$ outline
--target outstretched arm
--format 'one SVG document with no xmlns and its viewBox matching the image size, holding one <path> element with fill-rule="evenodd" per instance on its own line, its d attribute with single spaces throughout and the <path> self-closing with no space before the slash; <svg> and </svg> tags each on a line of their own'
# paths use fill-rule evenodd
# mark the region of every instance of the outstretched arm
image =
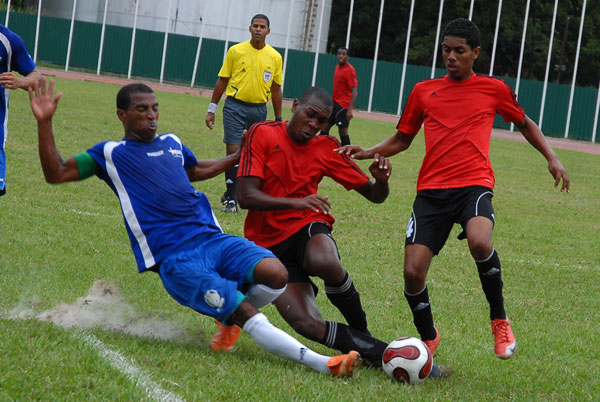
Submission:
<svg viewBox="0 0 600 402">
<path fill-rule="evenodd" d="M 389 186 L 388 182 L 392 169 L 391 165 L 388 159 L 378 154 L 375 154 L 373 163 L 370 165 L 369 170 L 375 181 L 371 180 L 359 189 L 357 189 L 358 192 L 370 201 L 376 203 L 381 203 L 386 199 L 389 194 Z"/>
<path fill-rule="evenodd" d="M 224 157 L 212 159 L 199 160 L 197 164 L 187 170 L 188 177 L 191 182 L 205 180 L 214 177 L 232 167 L 237 163 L 238 163 L 240 158 L 242 149 L 245 143 L 247 130 L 243 130 L 239 149 L 235 152 Z"/>
<path fill-rule="evenodd" d="M 372 147 L 365 150 L 358 146 L 354 145 L 343 146 L 334 150 L 336 152 L 342 154 L 342 153 L 347 155 L 354 159 L 360 160 L 373 158 L 377 154 L 387 157 L 392 156 L 407 149 L 412 142 L 415 136 L 406 134 L 397 130 L 395 135 L 389 137 L 380 143 Z"/>
<path fill-rule="evenodd" d="M 271 92 L 273 108 L 275 117 L 275 120 L 281 119 L 282 115 L 281 110 L 282 112 L 282 93 L 281 86 L 275 83 L 273 83 L 271 88 Z"/>
<path fill-rule="evenodd" d="M 214 126 L 216 107 L 220 100 L 227 86 L 230 77 L 219 77 L 217 81 L 213 90 L 209 107 L 205 120 L 207 127 L 212 130 Z"/>
<path fill-rule="evenodd" d="M 56 111 L 59 99 L 62 97 L 62 92 L 53 97 L 54 87 L 54 83 L 51 79 L 47 89 L 45 79 L 42 78 L 39 87 L 34 90 L 30 86 L 28 90 L 31 107 L 33 114 L 37 121 L 38 129 L 39 156 L 45 178 L 48 183 L 59 183 L 79 180 L 79 174 L 76 161 L 73 157 L 63 160 L 55 144 L 52 127 L 52 117 Z"/>
<path fill-rule="evenodd" d="M 29 88 L 36 89 L 41 85 L 42 76 L 40 72 L 36 69 L 35 69 L 25 76 L 19 76 L 12 72 L 7 72 L 0 74 L 0 85 L 5 89 L 16 89 L 20 88 L 26 90 Z"/>
<path fill-rule="evenodd" d="M 565 190 L 569 193 L 570 189 L 570 181 L 566 171 L 559 159 L 546 140 L 539 127 L 527 116 L 521 121 L 514 123 L 528 142 L 532 145 L 545 157 L 548 162 L 548 169 L 555 180 L 554 186 L 558 187 L 562 179 L 561 191 Z"/>
</svg>

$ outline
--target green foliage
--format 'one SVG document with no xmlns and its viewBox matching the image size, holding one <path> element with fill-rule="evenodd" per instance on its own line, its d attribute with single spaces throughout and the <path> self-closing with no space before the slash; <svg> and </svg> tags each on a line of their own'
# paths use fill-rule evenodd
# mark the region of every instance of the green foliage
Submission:
<svg viewBox="0 0 600 402">
<path fill-rule="evenodd" d="M 559 1 L 552 51 L 550 82 L 570 83 L 573 75 L 583 0 Z M 540 81 L 544 80 L 553 12 L 554 1 L 531 0 L 521 78 Z M 515 77 L 517 76 L 526 0 L 504 0 L 502 9 L 494 67 L 494 75 Z M 427 66 L 432 64 L 440 1 L 415 1 L 413 21 L 408 58 L 408 64 Z M 378 58 L 386 61 L 403 62 L 411 0 L 396 0 L 385 2 Z M 577 84 L 597 88 L 600 68 L 600 2 L 587 1 L 587 5 L 578 70 Z M 380 3 L 366 0 L 355 0 L 350 45 L 352 56 L 373 59 Z M 479 27 L 482 33 L 482 52 L 475 65 L 476 72 L 489 73 L 495 32 L 498 2 L 474 1 L 473 20 Z M 330 22 L 328 49 L 332 52 L 346 40 L 350 0 L 334 0 L 334 13 Z M 450 20 L 461 17 L 468 18 L 471 0 L 446 0 L 443 7 L 442 30 Z M 443 60 L 438 52 L 436 67 L 444 68 Z M 553 69 L 558 65 L 564 65 L 564 69 Z"/>
<path fill-rule="evenodd" d="M 212 353 L 207 344 L 216 327 L 212 321 L 172 301 L 153 272 L 138 275 L 115 196 L 102 181 L 92 177 L 84 182 L 53 186 L 43 180 L 38 158 L 36 126 L 24 91 L 12 92 L 8 143 L 8 193 L 0 199 L 0 368 L 0 400 L 153 400 L 144 384 L 109 363 L 85 336 L 92 335 L 107 348 L 118 353 L 161 388 L 185 400 L 457 400 L 596 400 L 600 399 L 598 333 L 600 251 L 598 234 L 600 199 L 598 156 L 557 150 L 572 179 L 572 192 L 568 195 L 554 189 L 543 159 L 530 145 L 493 138 L 491 156 L 497 175 L 494 203 L 497 220 L 494 241 L 503 263 L 506 305 L 519 345 L 516 357 L 504 362 L 495 357 L 486 304 L 466 243 L 456 240 L 457 227 L 431 268 L 428 280 L 436 322 L 442 338 L 435 361 L 455 369 L 451 378 L 418 386 L 399 386 L 379 371 L 362 367 L 351 380 L 333 379 L 264 352 L 244 333 L 233 353 Z M 324 180 L 319 193 L 330 196 L 336 221 L 334 233 L 345 267 L 350 271 L 363 298 L 372 333 L 383 340 L 416 334 L 403 293 L 402 267 L 404 230 L 409 216 L 424 145 L 420 134 L 409 150 L 392 158 L 391 194 L 384 204 L 374 205 L 330 180 Z M 190 336 L 178 341 L 162 341 L 99 328 L 84 330 L 58 327 L 32 318 L 18 320 L 16 311 L 39 313 L 87 295 L 89 287 L 100 278 L 118 286 L 125 302 L 143 318 L 168 320 Z M 114 98 L 119 86 L 57 79 L 55 87 L 64 92 L 54 124 L 57 145 L 65 158 L 105 139 L 120 140 L 123 130 L 115 115 Z M 200 159 L 224 155 L 221 120 L 210 133 L 203 121 L 209 99 L 188 95 L 158 92 L 161 113 L 159 131 L 175 131 Z M 241 236 L 244 214 L 228 215 L 219 212 L 219 199 L 225 186 L 223 176 L 196 185 L 211 201 L 224 230 Z M 353 142 L 364 146 L 374 144 L 394 133 L 394 124 L 355 118 L 349 126 Z M 321 291 L 316 299 L 326 320 L 342 320 Z M 263 310 L 274 324 L 293 334 L 271 305 Z M 322 354 L 334 353 L 321 345 L 302 339 L 305 344 Z M 369 162 L 359 162 L 365 171 Z"/>
</svg>

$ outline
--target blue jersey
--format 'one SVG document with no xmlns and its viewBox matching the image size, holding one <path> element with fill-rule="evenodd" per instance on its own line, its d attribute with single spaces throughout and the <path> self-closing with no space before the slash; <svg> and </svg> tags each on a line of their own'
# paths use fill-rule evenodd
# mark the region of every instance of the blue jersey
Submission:
<svg viewBox="0 0 600 402">
<path fill-rule="evenodd" d="M 26 49 L 24 42 L 18 35 L 14 33 L 4 26 L 0 24 L 0 73 L 15 71 L 25 76 L 32 72 L 36 66 Z M 6 141 L 6 121 L 8 110 L 8 95 L 9 91 L 0 88 L 0 190 L 3 190 L 5 185 L 6 163 L 4 149 Z"/>
<path fill-rule="evenodd" d="M 139 271 L 141 272 L 159 263 L 171 254 L 181 249 L 187 241 L 201 234 L 222 233 L 221 229 L 207 198 L 203 193 L 198 193 L 190 182 L 185 170 L 199 163 L 194 155 L 175 134 L 167 133 L 156 137 L 152 142 L 142 142 L 125 139 L 119 142 L 110 141 L 97 144 L 87 151 L 94 159 L 100 167 L 97 176 L 105 181 L 113 190 L 119 199 L 125 223 Z"/>
</svg>

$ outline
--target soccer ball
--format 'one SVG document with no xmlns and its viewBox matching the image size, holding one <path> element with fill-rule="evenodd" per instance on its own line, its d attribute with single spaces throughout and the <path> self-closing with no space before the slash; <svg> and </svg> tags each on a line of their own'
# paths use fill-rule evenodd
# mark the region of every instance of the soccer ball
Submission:
<svg viewBox="0 0 600 402">
<path fill-rule="evenodd" d="M 399 382 L 415 384 L 423 382 L 431 372 L 433 363 L 432 356 L 429 349 L 420 339 L 413 337 L 401 337 L 391 342 L 386 348 L 383 355 L 382 362 L 383 369 L 389 377 Z"/>
</svg>

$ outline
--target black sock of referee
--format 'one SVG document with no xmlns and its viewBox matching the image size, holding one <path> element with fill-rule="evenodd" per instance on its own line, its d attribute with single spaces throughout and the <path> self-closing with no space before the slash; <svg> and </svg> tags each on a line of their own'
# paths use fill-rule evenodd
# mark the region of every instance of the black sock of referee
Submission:
<svg viewBox="0 0 600 402">
<path fill-rule="evenodd" d="M 228 198 L 230 200 L 235 200 L 237 204 L 237 195 L 236 190 L 238 165 L 236 165 L 226 170 L 225 175 Z"/>
<path fill-rule="evenodd" d="M 350 327 L 354 328 L 360 331 L 367 332 L 367 323 L 366 314 L 363 309 L 361 302 L 359 293 L 355 289 L 353 282 L 348 273 L 340 284 L 333 284 L 325 283 L 325 291 L 328 298 L 331 302 L 343 315 Z"/>
<path fill-rule="evenodd" d="M 433 340 L 436 336 L 429 298 L 427 285 L 417 294 L 410 294 L 404 291 L 405 298 L 406 298 L 413 314 L 413 321 L 416 328 L 420 335 L 422 340 Z"/>
<path fill-rule="evenodd" d="M 381 362 L 387 343 L 373 337 L 361 331 L 359 331 L 344 324 L 336 322 L 326 321 L 326 327 L 324 339 L 320 342 L 328 347 L 339 350 L 343 353 L 347 353 L 351 350 L 359 351 L 361 357 L 371 363 L 376 367 L 381 367 Z"/>
<path fill-rule="evenodd" d="M 350 136 L 348 135 L 340 135 L 340 139 L 341 143 L 342 146 L 349 145 L 351 145 L 350 138 Z"/>
<path fill-rule="evenodd" d="M 492 320 L 496 318 L 506 319 L 506 315 L 504 307 L 504 303 L 502 291 L 503 287 L 503 282 L 501 276 L 501 266 L 498 254 L 494 248 L 491 253 L 486 259 L 479 261 L 475 260 L 483 290 L 490 306 L 490 319 Z"/>
</svg>

